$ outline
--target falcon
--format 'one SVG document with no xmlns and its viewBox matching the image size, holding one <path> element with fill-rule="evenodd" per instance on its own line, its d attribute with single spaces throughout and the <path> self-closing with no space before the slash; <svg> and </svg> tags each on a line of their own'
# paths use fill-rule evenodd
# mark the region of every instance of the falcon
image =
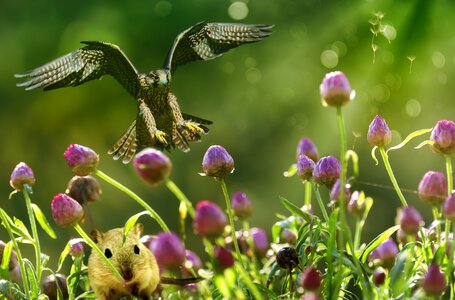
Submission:
<svg viewBox="0 0 455 300">
<path fill-rule="evenodd" d="M 208 127 L 213 122 L 181 112 L 176 96 L 172 92 L 172 77 L 178 67 L 190 62 L 200 60 L 210 60 L 222 55 L 226 51 L 244 44 L 258 42 L 269 36 L 274 25 L 225 23 L 214 23 L 200 22 L 180 33 L 175 39 L 162 68 L 145 73 L 138 72 L 134 66 L 119 47 L 110 43 L 99 41 L 84 41 L 85 46 L 52 61 L 27 73 L 14 75 L 25 80 L 17 85 L 28 90 L 40 88 L 48 90 L 71 86 L 76 86 L 95 79 L 99 79 L 105 75 L 112 75 L 137 101 L 137 113 L 136 118 L 109 151 L 116 160 L 122 157 L 123 164 L 130 162 L 135 153 L 147 147 L 153 147 L 161 150 L 175 148 L 176 146 L 184 152 L 189 151 L 189 142 L 199 140 L 202 134 L 208 133 Z"/>
</svg>

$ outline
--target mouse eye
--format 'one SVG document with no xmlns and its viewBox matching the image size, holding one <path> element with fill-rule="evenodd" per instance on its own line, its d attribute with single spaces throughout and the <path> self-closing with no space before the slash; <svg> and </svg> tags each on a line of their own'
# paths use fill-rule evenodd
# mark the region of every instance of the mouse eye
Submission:
<svg viewBox="0 0 455 300">
<path fill-rule="evenodd" d="M 134 247 L 134 252 L 135 254 L 139 254 L 140 253 L 140 249 L 136 244 Z"/>
<path fill-rule="evenodd" d="M 111 258 L 112 256 L 112 251 L 111 253 L 110 249 L 106 248 L 104 252 L 104 253 L 107 258 Z"/>
</svg>

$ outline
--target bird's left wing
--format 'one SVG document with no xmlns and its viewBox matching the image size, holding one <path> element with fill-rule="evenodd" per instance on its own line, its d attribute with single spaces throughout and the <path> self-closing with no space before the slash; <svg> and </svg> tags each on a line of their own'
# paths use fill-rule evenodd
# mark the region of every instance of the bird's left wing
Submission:
<svg viewBox="0 0 455 300">
<path fill-rule="evenodd" d="M 81 42 L 87 45 L 52 61 L 27 73 L 14 76 L 27 79 L 23 82 L 16 85 L 22 87 L 28 90 L 39 88 L 43 88 L 47 90 L 70 86 L 76 86 L 91 80 L 100 78 L 104 75 L 111 75 L 132 95 L 136 97 L 140 85 L 137 72 L 135 68 L 118 46 L 108 43 L 96 41 Z"/>
<path fill-rule="evenodd" d="M 208 60 L 213 59 L 219 56 L 223 53 L 231 49 L 247 43 L 251 43 L 259 41 L 269 36 L 272 32 L 273 25 L 225 23 L 212 23 L 200 22 L 184 31 L 177 36 L 165 62 L 164 67 L 174 73 L 177 67 L 192 61 L 201 60 Z"/>
</svg>

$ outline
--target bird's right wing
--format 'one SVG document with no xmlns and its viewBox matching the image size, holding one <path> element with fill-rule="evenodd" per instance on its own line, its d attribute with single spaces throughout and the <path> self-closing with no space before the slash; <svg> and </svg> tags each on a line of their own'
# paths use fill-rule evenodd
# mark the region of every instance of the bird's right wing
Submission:
<svg viewBox="0 0 455 300">
<path fill-rule="evenodd" d="M 27 79 L 23 82 L 16 85 L 20 87 L 25 87 L 26 90 L 41 88 L 48 90 L 70 86 L 76 86 L 94 79 L 98 79 L 105 75 L 111 75 L 132 95 L 136 97 L 140 87 L 138 73 L 135 68 L 118 46 L 108 43 L 96 41 L 85 41 L 86 46 L 54 60 L 27 73 L 14 76 Z"/>
</svg>

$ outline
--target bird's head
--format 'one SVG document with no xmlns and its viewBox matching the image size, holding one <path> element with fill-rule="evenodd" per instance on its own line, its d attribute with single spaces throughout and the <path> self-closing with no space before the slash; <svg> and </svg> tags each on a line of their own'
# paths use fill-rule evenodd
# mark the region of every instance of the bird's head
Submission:
<svg viewBox="0 0 455 300">
<path fill-rule="evenodd" d="M 170 81 L 170 74 L 169 72 L 165 70 L 159 69 L 160 70 L 155 70 L 150 72 L 148 75 L 150 79 L 151 79 L 154 86 L 158 86 L 158 85 L 162 86 L 166 86 L 169 85 Z"/>
</svg>

